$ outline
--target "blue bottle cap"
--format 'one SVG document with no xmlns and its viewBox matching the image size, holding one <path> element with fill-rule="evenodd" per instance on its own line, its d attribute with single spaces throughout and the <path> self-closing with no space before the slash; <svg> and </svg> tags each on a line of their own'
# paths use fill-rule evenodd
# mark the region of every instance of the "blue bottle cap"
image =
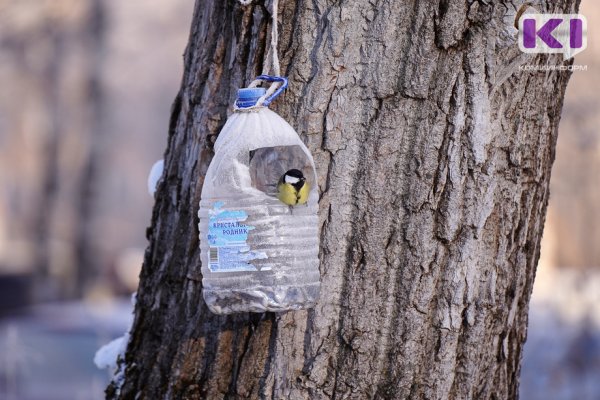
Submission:
<svg viewBox="0 0 600 400">
<path fill-rule="evenodd" d="M 262 97 L 266 92 L 266 88 L 242 88 L 238 90 L 238 97 L 236 101 L 236 106 L 239 108 L 248 108 L 254 106 L 260 97 Z"/>
</svg>

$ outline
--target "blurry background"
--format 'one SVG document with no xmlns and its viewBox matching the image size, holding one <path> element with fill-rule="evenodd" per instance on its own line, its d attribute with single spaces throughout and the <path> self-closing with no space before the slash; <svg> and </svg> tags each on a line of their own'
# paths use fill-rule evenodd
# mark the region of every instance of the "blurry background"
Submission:
<svg viewBox="0 0 600 400">
<path fill-rule="evenodd" d="M 0 399 L 50 400 L 101 399 L 109 373 L 95 369 L 92 360 L 97 347 L 126 332 L 131 319 L 130 294 L 136 290 L 153 202 L 146 189 L 146 177 L 153 162 L 162 157 L 165 148 L 170 108 L 182 75 L 182 56 L 187 40 L 194 3 L 188 0 L 18 0 L 0 0 Z M 589 21 L 588 49 L 576 57 L 575 63 L 588 66 L 588 71 L 574 72 L 567 91 L 551 185 L 551 195 L 539 266 L 530 311 L 530 326 L 525 351 L 521 389 L 522 399 L 600 399 L 600 245 L 600 137 L 600 36 L 594 30 L 593 21 L 600 21 L 600 3 L 584 0 L 581 11 Z"/>
<path fill-rule="evenodd" d="M 595 24 L 600 22 L 600 1 L 582 0 L 580 11 L 588 20 L 588 48 L 575 57 L 575 64 L 587 66 L 587 71 L 574 71 L 568 85 L 559 132 L 555 163 L 552 172 L 549 204 L 537 273 L 530 305 L 528 337 L 525 349 L 521 381 L 521 398 L 525 400 L 571 399 L 584 400 L 600 400 L 600 34 Z"/>
<path fill-rule="evenodd" d="M 145 187 L 150 166 L 164 153 L 171 104 L 177 92 L 183 71 L 183 56 L 192 16 L 193 0 L 0 0 L 0 319 L 0 399 L 59 400 L 102 398 L 108 375 L 94 366 L 92 359 L 98 346 L 124 333 L 131 317 L 130 295 L 135 289 L 146 243 L 145 228 L 149 225 L 153 201 Z"/>
</svg>

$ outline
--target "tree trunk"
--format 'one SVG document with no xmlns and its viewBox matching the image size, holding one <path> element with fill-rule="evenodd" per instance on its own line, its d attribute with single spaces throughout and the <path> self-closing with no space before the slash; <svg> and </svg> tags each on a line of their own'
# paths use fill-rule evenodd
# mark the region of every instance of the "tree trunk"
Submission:
<svg viewBox="0 0 600 400">
<path fill-rule="evenodd" d="M 203 303 L 196 215 L 204 176 L 213 154 L 212 143 L 225 121 L 236 92 L 259 73 L 268 35 L 270 5 L 257 0 L 245 8 L 233 0 L 196 2 L 182 85 L 173 107 L 163 180 L 159 187 L 139 289 L 133 329 L 124 362 L 119 363 L 125 383 L 107 388 L 108 398 L 141 399 L 259 398 L 292 399 L 352 398 L 503 399 L 517 397 L 522 348 L 526 337 L 528 305 L 538 258 L 563 95 L 570 73 L 557 71 L 539 73 L 518 71 L 519 64 L 562 64 L 561 57 L 522 55 L 517 47 L 514 2 L 371 2 L 281 1 L 279 54 L 291 87 L 272 107 L 293 125 L 316 157 L 320 194 L 322 296 L 316 308 L 307 311 L 219 316 L 211 314 Z M 564 0 L 542 12 L 570 13 L 578 8 L 575 0 Z"/>
</svg>

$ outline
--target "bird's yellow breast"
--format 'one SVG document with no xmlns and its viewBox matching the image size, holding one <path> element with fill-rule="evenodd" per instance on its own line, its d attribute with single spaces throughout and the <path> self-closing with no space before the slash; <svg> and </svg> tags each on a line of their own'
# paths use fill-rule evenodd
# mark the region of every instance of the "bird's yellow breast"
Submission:
<svg viewBox="0 0 600 400">
<path fill-rule="evenodd" d="M 307 202 L 310 190 L 310 186 L 306 181 L 304 184 L 298 192 L 298 204 L 304 204 Z"/>
<path fill-rule="evenodd" d="M 281 182 L 278 186 L 278 199 L 284 203 L 288 205 L 293 206 L 299 204 L 304 204 L 307 202 L 310 189 L 308 182 L 303 185 L 298 191 L 292 184 Z"/>
</svg>

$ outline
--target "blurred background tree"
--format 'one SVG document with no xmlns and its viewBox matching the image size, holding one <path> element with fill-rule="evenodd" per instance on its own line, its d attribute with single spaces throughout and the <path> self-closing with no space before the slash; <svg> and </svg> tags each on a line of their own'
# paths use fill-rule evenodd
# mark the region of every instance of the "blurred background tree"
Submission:
<svg viewBox="0 0 600 400">
<path fill-rule="evenodd" d="M 557 147 L 556 158 L 551 184 L 551 195 L 545 232 L 549 237 L 544 249 L 546 265 L 558 268 L 575 268 L 581 270 L 600 268 L 600 198 L 600 82 L 598 69 L 600 65 L 600 41 L 594 31 L 595 21 L 600 21 L 600 4 L 593 1 L 582 1 L 580 12 L 590 21 L 589 41 L 588 48 L 575 58 L 577 64 L 588 66 L 588 70 L 573 74 L 565 100 Z"/>
<path fill-rule="evenodd" d="M 0 93 L 0 285 L 0 309 L 40 301 L 128 293 L 135 289 L 145 242 L 143 227 L 148 223 L 152 201 L 145 189 L 146 174 L 153 161 L 162 156 L 170 104 L 181 74 L 181 60 L 190 16 L 186 1 L 145 1 L 143 11 L 131 2 L 92 0 L 24 0 L 0 2 L 0 79 L 2 86 Z M 141 36 L 153 46 L 140 47 Z"/>
</svg>

